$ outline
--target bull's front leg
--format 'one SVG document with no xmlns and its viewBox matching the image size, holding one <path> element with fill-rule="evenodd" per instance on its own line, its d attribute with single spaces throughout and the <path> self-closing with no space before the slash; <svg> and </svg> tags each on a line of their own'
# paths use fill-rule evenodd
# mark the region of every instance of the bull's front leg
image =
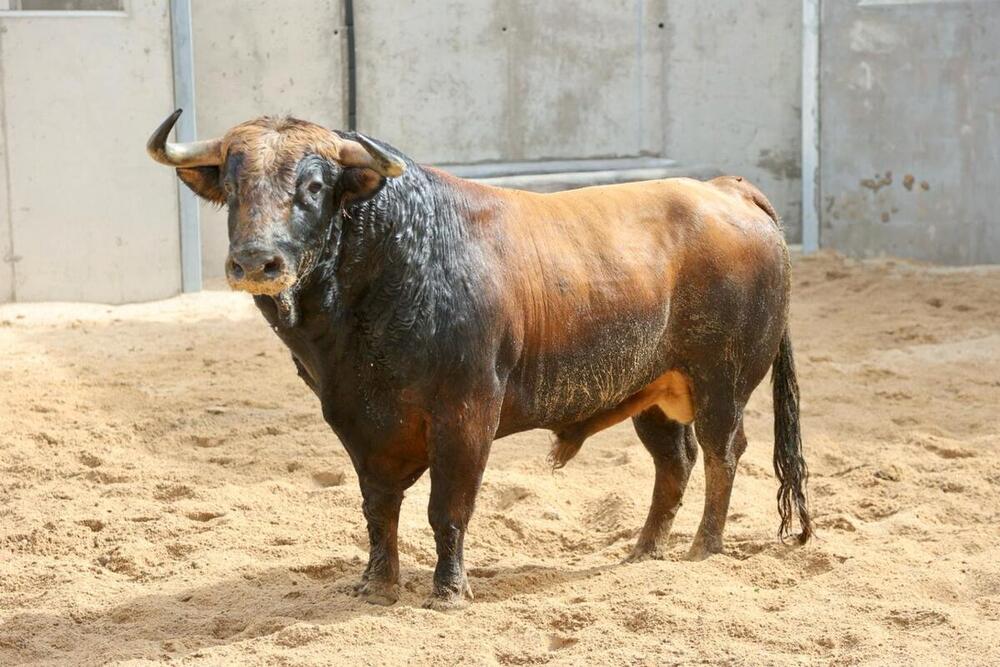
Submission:
<svg viewBox="0 0 1000 667">
<path fill-rule="evenodd" d="M 464 565 L 464 538 L 482 478 L 496 426 L 495 416 L 481 415 L 453 423 L 432 427 L 430 453 L 431 492 L 429 506 L 429 520 L 434 532 L 438 560 L 434 572 L 432 593 L 423 607 L 444 611 L 465 607 L 473 597 Z"/>
<path fill-rule="evenodd" d="M 353 589 L 353 593 L 374 604 L 390 605 L 396 602 L 399 596 L 399 563 L 397 541 L 400 508 L 403 497 L 403 490 L 394 485 L 385 485 L 373 479 L 361 479 L 361 488 L 363 499 L 363 511 L 367 524 L 370 546 L 369 561 L 360 581 Z"/>
</svg>

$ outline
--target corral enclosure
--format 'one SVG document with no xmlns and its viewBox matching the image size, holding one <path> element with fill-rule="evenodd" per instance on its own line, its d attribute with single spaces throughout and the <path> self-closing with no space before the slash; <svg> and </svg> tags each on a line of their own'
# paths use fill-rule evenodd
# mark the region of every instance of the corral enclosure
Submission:
<svg viewBox="0 0 1000 667">
<path fill-rule="evenodd" d="M 647 0 L 604 2 L 356 2 L 349 28 L 342 0 L 243 3 L 222 0 L 192 3 L 191 18 L 198 135 L 213 136 L 256 115 L 290 113 L 340 129 L 353 125 L 426 163 L 507 165 L 519 161 L 598 158 L 609 161 L 646 156 L 677 161 L 677 174 L 703 166 L 748 177 L 772 199 L 794 243 L 801 239 L 801 220 L 814 221 L 821 245 L 859 256 L 889 253 L 962 265 L 1000 260 L 1000 239 L 995 225 L 998 124 L 1000 13 L 997 2 L 824 2 L 794 0 L 690 3 Z M 118 303 L 170 296 L 182 290 L 176 179 L 143 156 L 146 136 L 173 107 L 174 78 L 169 0 L 48 3 L 30 0 L 8 0 L 0 6 L 0 301 L 77 300 Z M 226 245 L 224 217 L 209 206 L 201 209 L 200 261 L 205 278 L 220 277 Z M 818 136 L 807 127 L 809 201 L 802 201 L 802 108 L 819 110 Z M 349 32 L 353 31 L 356 96 L 349 100 Z M 101 9 L 74 13 L 23 11 L 46 6 Z M 818 20 L 818 37 L 802 40 L 811 16 Z"/>
<path fill-rule="evenodd" d="M 1000 0 L 754 0 L 470 1 L 0 0 L 0 664 L 674 664 L 1000 664 L 1000 268 L 1000 103 Z M 228 245 L 225 212 L 203 204 L 193 245 L 177 178 L 142 150 L 149 134 L 193 85 L 198 136 L 210 138 L 255 115 L 288 113 L 336 128 L 358 128 L 422 162 L 490 176 L 599 173 L 742 174 L 768 194 L 794 244 L 791 326 L 802 388 L 803 432 L 817 539 L 801 549 L 777 541 L 770 394 L 763 385 L 745 410 L 749 448 L 739 465 L 723 553 L 696 564 L 683 561 L 700 516 L 705 474 L 697 464 L 664 559 L 623 565 L 647 510 L 653 463 L 627 422 L 593 437 L 566 469 L 553 473 L 545 460 L 552 435 L 534 430 L 496 442 L 465 547 L 475 604 L 456 615 L 423 610 L 435 562 L 426 476 L 407 493 L 400 524 L 402 599 L 390 609 L 369 605 L 347 594 L 364 567 L 368 540 L 354 468 L 284 349 L 245 294 L 211 290 L 180 295 L 193 260 L 208 287 L 219 286 Z M 176 26 L 189 10 L 188 33 Z"/>
</svg>

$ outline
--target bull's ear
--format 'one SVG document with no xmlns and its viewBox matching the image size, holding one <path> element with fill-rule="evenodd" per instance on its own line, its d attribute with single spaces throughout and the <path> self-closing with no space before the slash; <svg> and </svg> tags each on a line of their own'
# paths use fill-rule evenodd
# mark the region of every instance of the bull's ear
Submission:
<svg viewBox="0 0 1000 667">
<path fill-rule="evenodd" d="M 341 200 L 344 205 L 350 205 L 362 202 L 372 197 L 379 192 L 385 183 L 386 179 L 371 169 L 354 167 L 344 169 L 337 184 L 341 194 Z"/>
<path fill-rule="evenodd" d="M 221 172 L 220 167 L 212 165 L 177 169 L 177 174 L 181 181 L 198 196 L 220 206 L 226 203 L 227 199 L 221 183 Z"/>
</svg>

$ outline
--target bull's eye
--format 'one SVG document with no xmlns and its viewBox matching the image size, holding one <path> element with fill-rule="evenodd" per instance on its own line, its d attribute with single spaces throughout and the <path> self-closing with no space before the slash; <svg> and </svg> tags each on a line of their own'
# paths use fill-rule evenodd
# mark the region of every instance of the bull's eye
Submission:
<svg viewBox="0 0 1000 667">
<path fill-rule="evenodd" d="M 321 181 L 313 181 L 306 187 L 310 194 L 316 195 L 322 190 L 323 184 Z"/>
</svg>

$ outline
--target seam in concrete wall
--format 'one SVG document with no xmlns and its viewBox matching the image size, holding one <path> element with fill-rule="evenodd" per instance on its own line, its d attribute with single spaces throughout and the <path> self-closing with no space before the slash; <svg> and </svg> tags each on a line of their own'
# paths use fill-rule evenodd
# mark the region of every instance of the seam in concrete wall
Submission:
<svg viewBox="0 0 1000 667">
<path fill-rule="evenodd" d="M 353 0 L 344 0 L 344 23 L 346 50 L 346 74 L 347 84 L 346 88 L 347 116 L 347 130 L 357 131 L 357 69 L 355 23 L 355 17 L 353 5 Z"/>
<path fill-rule="evenodd" d="M 802 131 L 801 162 L 801 196 L 802 244 L 805 254 L 817 251 L 820 245 L 820 181 L 819 170 L 820 166 L 819 145 L 821 120 L 819 111 L 820 81 L 820 0 L 803 0 L 802 9 L 802 87 L 801 114 Z"/>
<path fill-rule="evenodd" d="M 644 136 L 644 89 L 643 85 L 644 79 L 644 61 L 643 57 L 644 49 L 644 0 L 635 0 L 636 14 L 636 54 L 637 64 L 636 81 L 637 129 L 636 144 L 638 154 L 643 154 L 645 145 Z"/>
<path fill-rule="evenodd" d="M 16 283 L 17 278 L 16 265 L 17 259 L 14 244 L 12 195 L 11 188 L 11 173 L 8 126 L 6 112 L 5 70 L 2 56 L 0 59 L 0 133 L 2 137 L 4 168 L 4 180 L 8 244 L 8 256 L 0 258 L 0 262 L 9 264 L 10 270 L 10 280 L 9 301 L 16 301 L 17 288 Z M 3 52 L 3 34 L 6 29 L 0 26 L 0 56 Z"/>
</svg>

